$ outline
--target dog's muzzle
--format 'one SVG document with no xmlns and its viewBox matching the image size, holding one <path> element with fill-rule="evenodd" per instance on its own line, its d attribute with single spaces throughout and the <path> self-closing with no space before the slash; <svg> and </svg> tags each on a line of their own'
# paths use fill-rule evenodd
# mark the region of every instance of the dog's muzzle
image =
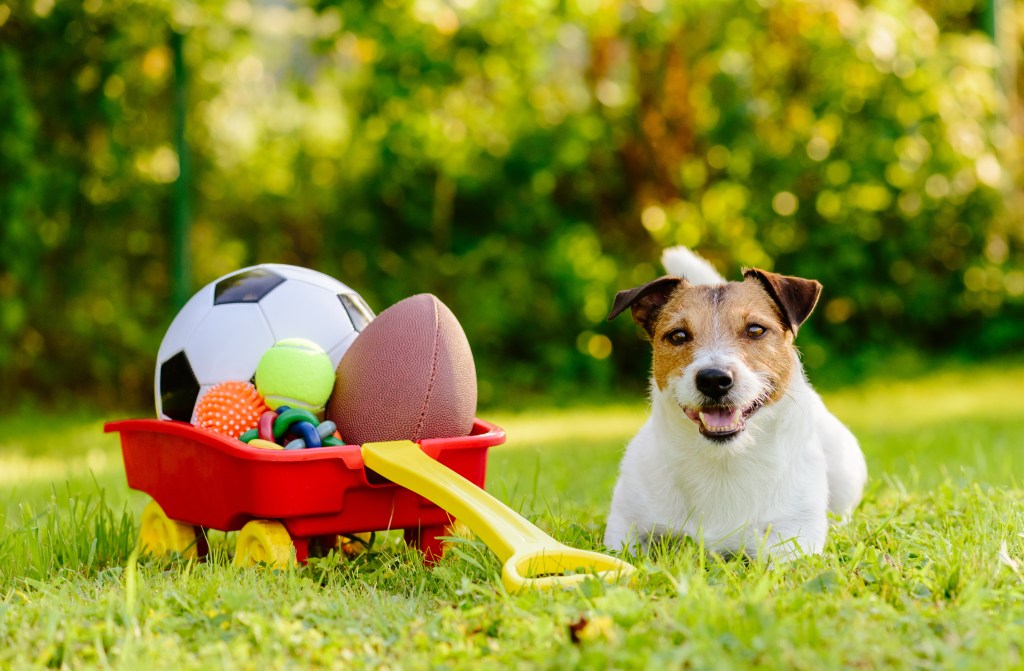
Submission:
<svg viewBox="0 0 1024 671">
<path fill-rule="evenodd" d="M 746 406 L 740 406 L 729 403 L 727 397 L 733 386 L 734 379 L 731 372 L 718 368 L 708 368 L 697 371 L 695 378 L 695 387 L 710 401 L 698 407 L 683 407 L 684 412 L 698 427 L 702 435 L 712 440 L 723 442 L 740 434 L 745 428 L 745 421 L 764 404 L 759 401 Z"/>
</svg>

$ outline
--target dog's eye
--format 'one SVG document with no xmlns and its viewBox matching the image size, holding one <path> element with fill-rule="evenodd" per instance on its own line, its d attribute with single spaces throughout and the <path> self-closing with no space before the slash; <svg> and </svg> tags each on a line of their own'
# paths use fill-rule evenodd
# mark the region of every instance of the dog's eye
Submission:
<svg viewBox="0 0 1024 671">
<path fill-rule="evenodd" d="M 668 333 L 664 338 L 673 345 L 680 345 L 690 341 L 691 337 L 689 333 L 682 329 L 677 329 Z"/>
<path fill-rule="evenodd" d="M 767 329 L 759 324 L 750 324 L 746 330 L 746 334 L 749 338 L 753 339 L 757 339 L 762 337 L 767 333 Z"/>
</svg>

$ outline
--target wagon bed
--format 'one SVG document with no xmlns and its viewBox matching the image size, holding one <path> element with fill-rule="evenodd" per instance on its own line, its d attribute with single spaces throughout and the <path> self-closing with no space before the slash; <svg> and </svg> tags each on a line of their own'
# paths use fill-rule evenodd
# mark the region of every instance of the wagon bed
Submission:
<svg viewBox="0 0 1024 671">
<path fill-rule="evenodd" d="M 404 529 L 406 542 L 421 549 L 429 560 L 441 555 L 441 538 L 453 519 L 439 506 L 366 468 L 358 444 L 284 451 L 255 448 L 234 439 L 181 422 L 155 419 L 132 419 L 106 423 L 104 431 L 120 433 L 128 486 L 151 495 L 168 519 L 200 529 L 235 531 L 255 520 L 272 520 L 282 524 L 295 547 L 295 561 L 306 561 L 310 540 L 383 530 Z M 426 454 L 482 488 L 485 480 L 488 448 L 505 442 L 504 430 L 477 418 L 469 436 L 422 440 L 419 445 Z M 197 534 L 200 555 L 205 551 L 201 534 Z"/>
</svg>

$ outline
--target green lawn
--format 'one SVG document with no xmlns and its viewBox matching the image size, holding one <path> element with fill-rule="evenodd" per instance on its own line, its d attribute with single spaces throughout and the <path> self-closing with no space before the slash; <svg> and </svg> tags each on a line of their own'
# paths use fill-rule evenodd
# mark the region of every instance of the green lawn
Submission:
<svg viewBox="0 0 1024 671">
<path fill-rule="evenodd" d="M 828 396 L 829 404 L 862 440 L 872 474 L 867 497 L 850 525 L 832 531 L 826 554 L 775 568 L 705 557 L 693 543 L 664 547 L 636 559 L 640 576 L 631 588 L 588 584 L 576 591 L 507 595 L 500 586 L 498 561 L 476 540 L 458 542 L 435 569 L 427 569 L 393 537 L 354 561 L 330 556 L 293 571 L 236 570 L 230 563 L 234 535 L 212 534 L 212 558 L 205 564 L 131 557 L 139 515 L 148 498 L 126 488 L 116 437 L 101 434 L 102 421 L 92 417 L 6 418 L 0 440 L 0 669 L 48 666 L 155 669 L 332 667 L 337 668 L 798 668 L 1021 668 L 1024 624 L 1024 365 L 945 370 L 928 377 L 897 383 L 877 381 Z M 575 546 L 598 549 L 619 455 L 646 413 L 640 399 L 636 404 L 486 415 L 508 430 L 508 444 L 490 452 L 488 489 L 559 539 Z"/>
</svg>

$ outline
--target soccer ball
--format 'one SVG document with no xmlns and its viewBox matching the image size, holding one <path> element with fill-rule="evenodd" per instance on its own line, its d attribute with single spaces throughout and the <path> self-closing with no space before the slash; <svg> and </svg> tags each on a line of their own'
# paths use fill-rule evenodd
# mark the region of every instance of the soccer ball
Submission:
<svg viewBox="0 0 1024 671">
<path fill-rule="evenodd" d="M 261 356 L 280 339 L 300 337 L 315 341 L 327 352 L 335 367 L 358 333 L 374 318 L 374 313 L 356 292 L 338 280 L 309 269 L 281 264 L 262 264 L 233 272 L 207 285 L 188 301 L 169 326 L 158 351 L 155 375 L 155 396 L 157 417 L 190 422 L 198 399 L 210 387 L 226 381 L 251 381 Z"/>
</svg>

